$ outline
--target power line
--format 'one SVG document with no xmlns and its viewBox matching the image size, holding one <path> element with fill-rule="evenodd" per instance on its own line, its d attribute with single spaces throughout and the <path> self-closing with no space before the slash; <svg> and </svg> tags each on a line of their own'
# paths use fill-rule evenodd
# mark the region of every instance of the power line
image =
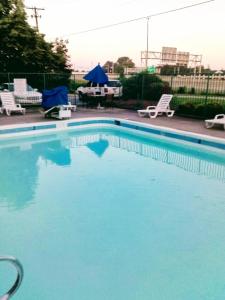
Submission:
<svg viewBox="0 0 225 300">
<path fill-rule="evenodd" d="M 26 9 L 30 9 L 33 10 L 34 14 L 30 16 L 35 18 L 36 26 L 37 31 L 39 31 L 38 22 L 38 18 L 41 18 L 41 15 L 38 15 L 38 11 L 41 10 L 45 10 L 44 8 L 30 7 L 26 7 Z"/>
<path fill-rule="evenodd" d="M 197 6 L 198 6 L 211 2 L 216 1 L 214 0 L 207 0 L 209 1 L 205 1 L 189 5 L 174 9 L 161 12 L 149 15 L 142 17 L 137 18 L 119 22 L 117 23 L 110 24 L 85 30 L 78 32 L 73 33 L 64 35 L 63 37 L 67 37 L 69 36 L 82 34 L 94 31 L 105 29 L 133 22 L 139 21 L 145 19 L 147 19 L 161 15 L 167 14 L 190 8 Z"/>
</svg>

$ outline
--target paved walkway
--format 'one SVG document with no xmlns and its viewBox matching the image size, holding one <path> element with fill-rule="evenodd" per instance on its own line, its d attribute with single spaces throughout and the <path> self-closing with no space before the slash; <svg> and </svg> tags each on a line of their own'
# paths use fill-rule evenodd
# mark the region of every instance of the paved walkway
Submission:
<svg viewBox="0 0 225 300">
<path fill-rule="evenodd" d="M 139 117 L 135 111 L 113 108 L 101 110 L 94 109 L 78 108 L 77 112 L 72 112 L 72 118 L 100 117 L 112 117 L 128 119 L 129 120 L 141 122 L 149 124 L 187 131 L 221 138 L 225 138 L 225 130 L 219 127 L 217 127 L 210 129 L 206 129 L 204 126 L 204 120 L 197 120 L 189 118 L 186 118 L 175 116 L 173 118 L 169 118 L 165 116 L 158 117 L 155 119 L 151 119 L 147 117 L 143 118 Z M 24 115 L 13 115 L 9 117 L 5 115 L 0 115 L 0 125 L 6 125 L 27 123 L 36 122 L 51 121 L 54 119 L 45 119 L 41 113 L 36 109 L 27 109 L 27 113 Z"/>
</svg>

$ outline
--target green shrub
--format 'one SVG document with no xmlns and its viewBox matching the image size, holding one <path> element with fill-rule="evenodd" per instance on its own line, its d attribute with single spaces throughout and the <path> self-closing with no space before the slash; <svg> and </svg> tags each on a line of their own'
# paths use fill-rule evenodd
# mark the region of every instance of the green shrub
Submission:
<svg viewBox="0 0 225 300">
<path fill-rule="evenodd" d="M 135 110 L 141 109 L 145 108 L 143 106 L 143 101 L 139 100 L 138 99 L 134 105 L 133 106 L 134 111 Z"/>
<path fill-rule="evenodd" d="M 149 74 L 145 72 L 144 72 L 131 76 L 133 77 L 127 78 L 123 78 L 121 79 L 123 87 L 123 98 L 126 99 L 143 99 L 155 101 L 158 101 L 162 93 L 164 93 L 167 89 L 168 91 L 168 84 L 167 84 L 161 80 L 158 76 L 153 74 Z"/>
<path fill-rule="evenodd" d="M 102 107 L 105 102 L 105 98 L 104 100 L 103 97 L 89 97 L 85 95 L 84 96 L 83 101 L 86 102 L 87 107 L 94 108 L 96 108 L 100 102 L 101 105 Z"/>
<path fill-rule="evenodd" d="M 205 118 L 214 118 L 216 114 L 221 114 L 225 113 L 225 108 L 223 105 L 215 103 L 203 104 L 198 104 L 188 103 L 184 103 L 186 104 L 182 104 L 178 105 L 176 112 L 176 114 L 181 115 L 193 116 L 204 119 Z"/>
<path fill-rule="evenodd" d="M 142 109 L 149 105 L 149 101 L 145 101 L 133 99 L 131 100 L 116 100 L 114 101 L 115 107 L 120 108 L 134 110 Z"/>
<path fill-rule="evenodd" d="M 163 81 L 163 92 L 162 90 L 163 94 L 172 94 L 172 90 L 169 84 L 169 82 L 165 81 Z"/>
<path fill-rule="evenodd" d="M 77 80 L 73 81 L 75 80 L 70 80 L 69 83 L 69 91 L 71 92 L 75 92 L 76 89 L 80 86 L 85 86 L 87 85 L 87 81 L 81 80 Z"/>
<path fill-rule="evenodd" d="M 190 90 L 190 94 L 192 94 L 192 95 L 196 93 L 195 88 L 193 86 Z"/>
<path fill-rule="evenodd" d="M 160 97 L 163 93 L 163 90 L 164 86 L 163 82 L 152 82 L 149 86 L 148 88 L 144 89 L 144 93 L 143 98 L 146 99 L 154 101 L 158 101 Z"/>
<path fill-rule="evenodd" d="M 108 100 L 104 101 L 105 102 L 104 105 L 106 107 L 111 107 L 109 108 L 113 107 L 116 107 L 116 101 L 112 99 L 113 100 L 110 100 L 106 99 Z"/>
<path fill-rule="evenodd" d="M 131 99 L 140 98 L 141 96 L 141 83 L 140 78 L 135 75 L 131 77 L 127 79 L 128 78 L 122 78 L 121 80 L 123 88 L 123 98 L 126 99 Z"/>
<path fill-rule="evenodd" d="M 225 113 L 225 107 L 220 104 L 216 103 L 210 103 L 205 106 L 205 114 L 207 117 L 208 118 L 214 118 L 215 115 Z"/>
<path fill-rule="evenodd" d="M 186 104 L 182 104 L 178 105 L 176 112 L 178 114 L 184 114 L 193 115 L 194 113 L 195 108 L 194 104 L 190 103 L 184 103 Z"/>
<path fill-rule="evenodd" d="M 177 91 L 177 93 L 181 94 L 185 94 L 187 92 L 187 88 L 184 86 L 180 86 Z"/>
<path fill-rule="evenodd" d="M 197 104 L 196 106 L 195 104 L 194 111 L 194 115 L 197 116 L 201 117 L 205 117 L 205 110 L 206 106 L 202 104 Z"/>
</svg>

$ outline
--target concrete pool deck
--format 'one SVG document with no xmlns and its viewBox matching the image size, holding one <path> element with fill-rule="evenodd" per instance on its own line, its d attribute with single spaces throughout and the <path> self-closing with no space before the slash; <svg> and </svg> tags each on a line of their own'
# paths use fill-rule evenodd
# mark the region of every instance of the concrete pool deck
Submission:
<svg viewBox="0 0 225 300">
<path fill-rule="evenodd" d="M 219 126 L 211 129 L 206 129 L 204 120 L 199 120 L 188 118 L 180 117 L 175 115 L 172 119 L 165 116 L 160 116 L 155 119 L 151 119 L 147 117 L 143 118 L 139 117 L 136 111 L 114 108 L 109 108 L 101 110 L 86 108 L 82 108 L 78 107 L 77 111 L 72 113 L 72 118 L 76 119 L 77 118 L 100 117 L 107 117 L 120 118 L 152 125 L 159 126 L 191 132 L 210 136 L 225 139 L 225 130 Z M 0 114 L 0 126 L 5 125 L 27 124 L 37 122 L 37 123 L 42 122 L 51 121 L 55 120 L 60 122 L 60 120 L 54 119 L 48 119 L 44 118 L 37 108 L 28 108 L 25 115 L 15 114 L 11 116 L 7 116 L 4 114 Z"/>
</svg>

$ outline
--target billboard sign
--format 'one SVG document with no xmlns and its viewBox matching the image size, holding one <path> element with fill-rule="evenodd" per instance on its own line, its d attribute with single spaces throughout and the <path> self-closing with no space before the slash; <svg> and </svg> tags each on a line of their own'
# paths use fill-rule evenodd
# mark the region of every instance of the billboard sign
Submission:
<svg viewBox="0 0 225 300">
<path fill-rule="evenodd" d="M 187 52 L 178 51 L 177 54 L 177 64 L 181 66 L 188 66 L 189 62 L 190 54 L 191 53 Z"/>
<path fill-rule="evenodd" d="M 162 54 L 161 61 L 163 64 L 167 64 L 171 65 L 172 64 L 176 64 L 177 48 L 171 47 L 162 47 Z"/>
</svg>

